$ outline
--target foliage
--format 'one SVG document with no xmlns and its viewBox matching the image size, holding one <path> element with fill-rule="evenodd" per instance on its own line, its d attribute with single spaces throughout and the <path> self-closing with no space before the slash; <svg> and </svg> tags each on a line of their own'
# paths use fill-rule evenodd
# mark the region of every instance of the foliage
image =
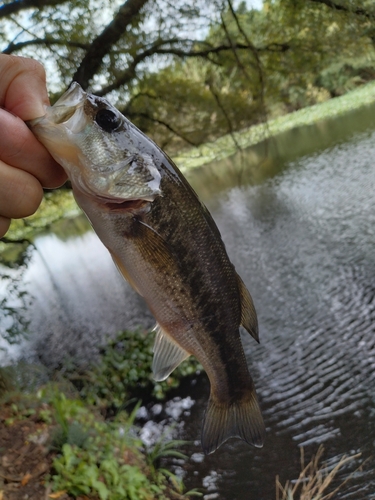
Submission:
<svg viewBox="0 0 375 500">
<path fill-rule="evenodd" d="M 169 479 L 174 489 L 179 495 L 183 495 L 186 497 L 197 496 L 199 497 L 203 495 L 199 490 L 195 488 L 186 492 L 183 481 L 167 469 L 161 467 L 161 461 L 166 458 L 175 458 L 184 462 L 188 459 L 188 456 L 178 450 L 190 442 L 182 440 L 171 440 L 167 438 L 165 434 L 162 434 L 157 442 L 155 442 L 151 448 L 146 449 L 145 453 L 146 461 L 152 477 L 157 484 L 163 479 Z"/>
<path fill-rule="evenodd" d="M 276 476 L 276 500 L 293 500 L 298 498 L 300 500 L 328 500 L 336 498 L 337 493 L 351 478 L 352 474 L 338 486 L 332 488 L 332 483 L 339 471 L 342 471 L 346 464 L 360 457 L 361 453 L 350 456 L 343 456 L 337 464 L 333 467 L 328 467 L 327 464 L 320 464 L 324 449 L 323 445 L 320 445 L 316 454 L 306 466 L 304 460 L 304 451 L 301 447 L 301 472 L 297 480 L 292 482 L 287 481 L 284 487 L 280 482 L 279 476 Z M 327 491 L 331 488 L 331 491 Z"/>
<path fill-rule="evenodd" d="M 0 250 L 1 262 L 7 264 L 12 262 L 12 258 L 7 258 L 6 252 L 10 252 L 10 248 L 9 244 L 21 245 L 23 244 L 30 245 L 38 232 L 45 232 L 49 230 L 52 224 L 63 219 L 75 218 L 81 213 L 76 204 L 70 190 L 61 190 L 46 193 L 37 213 L 25 219 L 12 220 L 11 227 L 7 234 L 7 237 L 0 241 Z M 5 240 L 7 244 L 1 243 Z M 87 230 L 87 226 L 84 228 Z"/>
<path fill-rule="evenodd" d="M 153 382 L 151 368 L 153 355 L 152 350 L 154 334 L 149 332 L 139 331 L 127 331 L 120 332 L 114 340 L 110 340 L 102 351 L 100 360 L 90 369 L 79 375 L 71 374 L 70 379 L 80 386 L 81 396 L 91 403 L 103 407 L 123 408 L 125 403 L 133 396 L 145 391 L 149 392 L 158 399 L 164 398 L 167 391 L 178 386 L 182 378 L 195 373 L 202 368 L 194 358 L 190 358 L 179 366 L 165 382 Z"/>
<path fill-rule="evenodd" d="M 54 459 L 53 464 L 55 472 L 51 478 L 53 490 L 64 490 L 73 496 L 86 495 L 98 496 L 102 500 L 148 500 L 168 497 L 167 475 L 174 476 L 170 473 L 159 472 L 154 466 L 150 466 L 148 456 L 144 459 L 139 451 L 143 445 L 137 437 L 134 426 L 134 421 L 139 405 L 136 406 L 130 415 L 123 412 L 117 415 L 116 419 L 112 422 L 100 420 L 96 414 L 92 412 L 78 400 L 70 400 L 60 393 L 54 392 L 51 401 L 55 411 L 55 419 L 59 425 L 60 437 L 60 454 Z M 179 446 L 179 442 L 171 441 L 169 448 Z"/>
<path fill-rule="evenodd" d="M 68 400 L 65 395 L 56 391 L 52 394 L 51 404 L 54 409 L 54 416 L 55 420 L 58 425 L 52 438 L 52 447 L 60 451 L 64 445 L 75 445 L 79 447 L 83 446 L 86 442 L 89 436 L 89 434 L 80 422 L 80 417 L 86 413 L 81 402 L 77 400 Z"/>
<path fill-rule="evenodd" d="M 186 460 L 186 456 L 179 451 L 184 441 L 166 441 L 164 436 L 149 449 L 145 450 L 138 436 L 138 430 L 134 423 L 140 403 L 136 405 L 130 414 L 123 411 L 117 414 L 114 419 L 104 420 L 95 408 L 91 407 L 87 402 L 77 398 L 77 394 L 67 381 L 58 384 L 48 383 L 32 393 L 7 392 L 2 398 L 0 420 L 9 431 L 11 436 L 17 422 L 23 424 L 16 429 L 25 427 L 34 429 L 29 441 L 38 442 L 42 435 L 47 448 L 40 447 L 41 453 L 50 466 L 53 457 L 53 464 L 49 476 L 45 480 L 55 492 L 64 491 L 75 498 L 83 495 L 91 499 L 132 500 L 152 500 L 172 498 L 182 499 L 195 495 L 201 495 L 195 490 L 186 493 L 183 482 L 161 464 L 161 458 L 170 457 Z"/>
<path fill-rule="evenodd" d="M 13 388 L 12 374 L 8 367 L 0 367 L 0 398 L 6 393 L 12 390 Z"/>
<path fill-rule="evenodd" d="M 8 0 L 0 9 L 0 45 L 4 53 L 35 57 L 45 64 L 53 99 L 74 79 L 99 95 L 106 96 L 121 109 L 140 127 L 171 153 L 189 145 L 197 145 L 279 115 L 318 103 L 343 93 L 374 78 L 375 9 L 371 0 L 266 0 L 260 10 L 249 9 L 244 1 L 236 4 L 229 0 L 189 1 L 113 0 L 106 2 L 99 0 L 30 0 L 26 2 Z"/>
<path fill-rule="evenodd" d="M 252 146 L 269 138 L 298 127 L 314 124 L 320 121 L 339 116 L 361 107 L 374 103 L 375 99 L 375 83 L 372 82 L 349 93 L 334 99 L 305 108 L 296 111 L 273 119 L 265 124 L 260 124 L 238 132 L 234 132 L 235 143 L 231 135 L 226 135 L 211 143 L 204 144 L 200 146 L 187 149 L 181 152 L 175 159 L 180 166 L 184 173 L 188 174 L 189 170 L 217 160 L 220 160 L 236 153 L 238 144 L 242 149 Z"/>
<path fill-rule="evenodd" d="M 170 471 L 160 468 L 156 460 L 150 460 L 155 454 L 142 454 L 142 443 L 138 437 L 134 421 L 139 405 L 129 414 L 121 411 L 113 421 L 105 421 L 89 406 L 81 400 L 67 396 L 61 391 L 61 387 L 49 383 L 33 395 L 9 394 L 2 400 L 2 404 L 9 407 L 5 424 L 11 430 L 15 420 L 27 421 L 30 417 L 35 421 L 43 422 L 48 426 L 50 438 L 49 453 L 54 454 L 53 465 L 49 480 L 53 491 L 64 491 L 73 496 L 87 495 L 91 498 L 103 500 L 153 500 L 169 498 L 187 498 L 182 495 L 184 486 Z M 169 455 L 183 458 L 183 454 L 173 448 L 180 447 L 182 442 L 171 441 L 164 445 L 156 442 L 155 447 L 158 451 L 158 457 Z"/>
<path fill-rule="evenodd" d="M 61 457 L 54 460 L 54 466 L 58 475 L 53 476 L 53 485 L 55 490 L 65 490 L 74 496 L 92 494 L 97 494 L 101 500 L 106 500 L 110 498 L 114 500 L 149 500 L 160 497 L 162 489 L 155 485 L 151 485 L 138 466 L 121 463 L 118 459 L 110 456 L 93 455 L 91 449 L 83 450 L 64 443 Z"/>
<path fill-rule="evenodd" d="M 322 71 L 317 80 L 320 85 L 329 91 L 330 95 L 334 97 L 341 95 L 343 95 L 349 91 L 356 89 L 359 85 L 375 79 L 374 61 L 365 57 L 365 58 L 346 59 L 332 64 Z"/>
<path fill-rule="evenodd" d="M 370 69 L 375 59 L 374 43 L 370 35 L 372 19 L 364 19 L 349 12 L 340 12 L 313 1 L 276 0 L 266 3 L 261 11 L 248 10 L 243 2 L 235 12 L 230 2 L 220 11 L 221 22 L 211 24 L 206 43 L 213 47 L 221 47 L 229 44 L 233 50 L 223 50 L 211 55 L 209 61 L 203 58 L 178 61 L 142 79 L 134 89 L 133 96 L 124 110 L 132 118 L 164 147 L 178 149 L 187 144 L 195 145 L 212 140 L 226 133 L 232 134 L 234 140 L 233 132 L 266 119 L 327 100 L 332 96 L 340 95 L 374 78 L 374 73 Z M 350 65 L 350 75 L 342 71 Z"/>
<path fill-rule="evenodd" d="M 12 402 L 10 406 L 10 414 L 5 421 L 5 425 L 10 426 L 17 420 L 25 420 L 36 413 L 36 408 L 35 410 L 36 405 L 28 398 L 26 401 L 22 399 L 16 402 Z M 2 399 L 6 401 L 6 396 L 4 399 L 4 394 L 2 394 Z"/>
</svg>

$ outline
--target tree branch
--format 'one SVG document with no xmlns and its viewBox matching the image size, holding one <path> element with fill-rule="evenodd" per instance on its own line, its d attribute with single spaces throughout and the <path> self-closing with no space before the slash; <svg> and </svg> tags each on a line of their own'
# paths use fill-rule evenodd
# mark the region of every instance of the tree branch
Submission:
<svg viewBox="0 0 375 500">
<path fill-rule="evenodd" d="M 14 239 L 8 238 L 4 236 L 5 237 L 0 238 L 0 242 L 2 243 L 9 244 L 26 244 L 34 246 L 36 245 L 30 239 L 26 238 L 22 238 Z"/>
<path fill-rule="evenodd" d="M 265 111 L 264 94 L 264 78 L 262 66 L 261 61 L 259 55 L 259 51 L 253 44 L 249 39 L 244 31 L 234 10 L 231 0 L 227 0 L 231 14 L 235 21 L 237 28 L 239 32 L 243 37 L 245 41 L 248 45 L 250 50 L 253 55 L 256 62 L 256 68 L 258 73 L 260 86 L 260 98 L 262 107 Z M 237 55 L 236 48 L 233 48 L 233 51 L 237 60 L 239 66 L 243 73 L 245 77 L 251 85 L 251 79 L 242 63 L 239 59 Z M 229 40 L 230 40 L 229 32 L 226 28 L 223 17 L 222 15 L 222 21 L 223 27 Z"/>
<path fill-rule="evenodd" d="M 208 58 L 211 55 L 220 53 L 224 51 L 232 51 L 236 49 L 247 50 L 250 48 L 248 44 L 233 43 L 229 45 L 224 44 L 214 47 L 208 47 L 207 49 L 195 50 L 185 50 L 172 47 L 164 48 L 162 46 L 167 44 L 176 43 L 181 43 L 181 40 L 176 39 L 174 40 L 160 41 L 135 56 L 133 60 L 125 71 L 111 84 L 95 92 L 96 95 L 103 96 L 114 90 L 128 83 L 134 78 L 136 77 L 136 68 L 138 64 L 146 59 L 146 58 L 156 54 L 163 55 L 174 55 L 182 58 L 199 57 L 209 59 L 211 63 L 215 62 Z M 289 43 L 281 44 L 273 43 L 267 46 L 256 48 L 260 52 L 266 51 L 277 52 L 284 52 L 290 49 Z"/>
<path fill-rule="evenodd" d="M 241 151 L 241 147 L 236 139 L 232 125 L 232 122 L 226 110 L 221 101 L 219 94 L 214 87 L 213 83 L 210 78 L 205 82 L 208 84 L 210 91 L 212 94 L 215 100 L 217 105 L 221 111 L 227 123 L 228 127 L 228 131 L 238 151 Z"/>
<path fill-rule="evenodd" d="M 1 6 L 0 7 L 0 18 L 6 17 L 10 15 L 25 9 L 32 8 L 36 8 L 40 9 L 46 6 L 54 6 L 62 4 L 67 2 L 69 0 L 16 0 L 12 2 Z"/>
<path fill-rule="evenodd" d="M 35 38 L 37 39 L 30 40 L 23 42 L 15 43 L 11 42 L 8 46 L 2 53 L 5 54 L 11 54 L 27 46 L 34 45 L 38 45 L 51 46 L 55 45 L 62 46 L 67 46 L 85 49 L 88 49 L 89 45 L 83 43 L 66 40 L 59 39 L 45 38 Z"/>
<path fill-rule="evenodd" d="M 353 13 L 357 15 L 363 16 L 369 19 L 373 19 L 375 15 L 375 13 L 371 13 L 362 8 L 357 8 L 345 7 L 344 5 L 338 4 L 335 1 L 331 0 L 308 0 L 315 3 L 323 4 L 327 6 L 332 9 L 335 9 L 339 11 L 345 11 L 343 12 Z"/>
<path fill-rule="evenodd" d="M 74 75 L 73 80 L 77 81 L 85 90 L 88 86 L 90 81 L 98 71 L 102 63 L 104 56 L 108 54 L 113 45 L 117 43 L 129 25 L 139 13 L 142 7 L 146 4 L 148 0 L 126 0 L 112 20 L 98 36 L 94 39 Z"/>
<path fill-rule="evenodd" d="M 248 50 L 253 48 L 258 52 L 264 52 L 268 51 L 277 52 L 284 52 L 290 48 L 289 44 L 279 44 L 273 43 L 263 47 L 254 48 L 254 47 L 253 44 L 236 43 L 227 44 L 223 44 L 205 49 L 199 50 L 194 50 L 188 51 L 181 49 L 174 48 L 162 49 L 156 49 L 153 53 L 161 54 L 165 54 L 176 55 L 182 57 L 206 57 L 211 54 L 216 54 L 225 51 L 236 49 Z"/>
<path fill-rule="evenodd" d="M 175 129 L 168 123 L 160 119 L 156 118 L 153 117 L 145 113 L 130 113 L 127 115 L 133 117 L 138 116 L 144 118 L 155 123 L 162 125 L 174 134 L 182 139 L 187 143 L 192 146 L 197 146 L 197 144 L 188 139 L 188 138 L 181 133 L 179 132 Z"/>
</svg>

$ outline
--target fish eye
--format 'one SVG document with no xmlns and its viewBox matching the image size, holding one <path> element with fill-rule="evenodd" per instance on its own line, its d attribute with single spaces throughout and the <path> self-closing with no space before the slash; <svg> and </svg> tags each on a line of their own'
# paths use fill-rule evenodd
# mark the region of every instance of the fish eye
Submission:
<svg viewBox="0 0 375 500">
<path fill-rule="evenodd" d="M 118 128 L 121 122 L 121 121 L 116 113 L 108 109 L 100 109 L 97 113 L 95 117 L 96 122 L 103 130 L 107 132 L 111 132 Z"/>
</svg>

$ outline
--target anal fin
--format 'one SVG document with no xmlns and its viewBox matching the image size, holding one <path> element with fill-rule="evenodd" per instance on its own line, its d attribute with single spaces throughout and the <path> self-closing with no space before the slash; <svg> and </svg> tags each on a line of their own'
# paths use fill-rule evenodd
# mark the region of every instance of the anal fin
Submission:
<svg viewBox="0 0 375 500">
<path fill-rule="evenodd" d="M 255 309 L 251 296 L 246 286 L 240 276 L 237 274 L 238 283 L 240 292 L 241 302 L 241 324 L 256 341 L 259 342 L 259 336 L 257 315 Z"/>
<path fill-rule="evenodd" d="M 156 334 L 153 351 L 154 355 L 152 367 L 153 377 L 156 381 L 162 381 L 166 379 L 180 363 L 186 359 L 190 354 L 182 348 L 167 335 L 163 331 L 159 325 L 156 325 L 155 330 L 156 330 Z"/>
</svg>

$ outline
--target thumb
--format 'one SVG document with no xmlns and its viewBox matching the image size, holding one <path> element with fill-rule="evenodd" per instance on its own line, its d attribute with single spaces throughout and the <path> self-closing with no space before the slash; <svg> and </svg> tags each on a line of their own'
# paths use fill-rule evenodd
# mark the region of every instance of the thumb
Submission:
<svg viewBox="0 0 375 500">
<path fill-rule="evenodd" d="M 20 117 L 24 121 L 33 119 L 45 114 L 45 105 L 49 105 L 49 101 L 47 92 L 45 71 L 42 65 L 38 62 L 32 59 L 15 56 L 0 54 L 0 106 Z"/>
</svg>

